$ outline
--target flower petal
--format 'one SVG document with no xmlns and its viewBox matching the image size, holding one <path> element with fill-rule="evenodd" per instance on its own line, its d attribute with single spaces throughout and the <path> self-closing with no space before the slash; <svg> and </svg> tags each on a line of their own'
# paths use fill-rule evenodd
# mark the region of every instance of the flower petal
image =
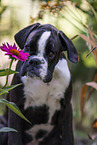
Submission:
<svg viewBox="0 0 97 145">
<path fill-rule="evenodd" d="M 7 55 L 8 55 L 16 59 L 18 59 L 22 61 L 26 61 L 28 58 L 26 57 L 31 56 L 27 53 L 24 53 L 22 49 L 21 51 L 18 47 L 17 49 L 15 42 L 12 47 L 12 45 L 8 45 L 10 44 L 8 42 L 6 46 L 6 44 L 2 44 L 2 46 L 0 46 L 1 50 L 6 52 L 8 52 L 4 54 Z"/>
<path fill-rule="evenodd" d="M 8 52 L 6 53 L 4 54 L 6 55 L 12 55 L 12 53 Z"/>
<path fill-rule="evenodd" d="M 14 42 L 13 49 L 17 49 L 16 44 Z"/>
<path fill-rule="evenodd" d="M 9 50 L 5 44 L 1 44 L 4 46 L 0 46 L 1 50 L 4 51 L 9 52 Z"/>
</svg>

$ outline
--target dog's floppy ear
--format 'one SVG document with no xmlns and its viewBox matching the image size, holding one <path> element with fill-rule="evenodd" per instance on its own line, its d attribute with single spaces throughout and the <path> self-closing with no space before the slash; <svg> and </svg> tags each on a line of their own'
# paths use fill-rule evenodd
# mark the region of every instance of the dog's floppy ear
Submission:
<svg viewBox="0 0 97 145">
<path fill-rule="evenodd" d="M 68 59 L 74 63 L 77 63 L 78 61 L 78 57 L 77 52 L 72 42 L 62 31 L 58 31 L 58 35 L 61 43 L 62 51 L 67 51 Z"/>
<path fill-rule="evenodd" d="M 40 23 L 36 23 L 34 24 L 29 26 L 21 30 L 17 33 L 16 33 L 14 37 L 15 37 L 15 40 L 18 45 L 21 49 L 23 49 L 26 39 L 30 33 L 32 31 L 40 25 Z"/>
</svg>

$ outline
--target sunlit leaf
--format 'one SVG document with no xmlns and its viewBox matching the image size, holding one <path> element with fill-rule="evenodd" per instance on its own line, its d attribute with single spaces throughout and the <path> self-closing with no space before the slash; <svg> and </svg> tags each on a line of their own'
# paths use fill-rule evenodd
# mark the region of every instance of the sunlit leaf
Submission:
<svg viewBox="0 0 97 145">
<path fill-rule="evenodd" d="M 6 76 L 8 73 L 9 69 L 7 68 L 8 69 L 4 69 L 0 70 L 0 78 L 2 76 Z M 13 71 L 15 70 L 10 70 L 9 75 L 12 74 L 19 73 L 15 71 Z"/>
<path fill-rule="evenodd" d="M 97 65 L 97 46 L 96 48 L 93 52 L 95 59 Z"/>
<path fill-rule="evenodd" d="M 96 46 L 95 42 L 91 40 L 91 39 L 87 37 L 83 34 L 79 34 L 80 37 L 84 40 L 90 44 L 94 47 Z"/>
<path fill-rule="evenodd" d="M 94 78 L 94 82 L 96 82 L 97 80 L 97 74 L 95 74 Z"/>
<path fill-rule="evenodd" d="M 87 98 L 87 102 L 88 101 L 93 91 L 93 87 L 91 87 L 88 94 Z M 94 82 L 97 82 L 97 74 L 95 74 L 94 78 Z"/>
<path fill-rule="evenodd" d="M 87 55 L 86 58 L 92 53 L 90 52 L 93 52 L 97 47 L 96 45 Z"/>
<path fill-rule="evenodd" d="M 97 65 L 97 49 L 96 49 L 96 44 L 94 40 L 92 40 L 94 38 L 91 39 L 87 37 L 84 34 L 79 34 L 80 37 L 87 42 L 94 48 L 88 54 L 87 56 L 93 51 L 94 57 L 95 57 L 95 60 Z M 92 35 L 92 34 L 91 34 Z M 92 36 L 91 37 L 92 37 Z"/>
<path fill-rule="evenodd" d="M 84 110 L 86 97 L 87 87 L 89 86 L 85 85 L 84 85 L 81 90 L 81 99 L 80 104 L 81 102 L 81 121 L 83 118 Z"/>
<path fill-rule="evenodd" d="M 30 123 L 30 121 L 24 116 L 16 105 L 15 103 L 11 102 L 8 101 L 4 99 L 0 99 L 0 103 L 2 103 L 9 107 L 10 109 L 23 119 Z M 14 96 L 13 95 L 13 97 L 14 97 Z"/>
<path fill-rule="evenodd" d="M 91 30 L 89 26 L 87 27 L 89 32 L 90 38 L 96 45 L 96 42 L 93 36 L 93 32 Z"/>
<path fill-rule="evenodd" d="M 89 5 L 92 11 L 93 12 L 96 19 L 97 21 L 97 13 L 94 8 L 90 3 L 90 2 L 87 1 L 87 2 Z"/>
<path fill-rule="evenodd" d="M 93 121 L 92 126 L 92 127 L 97 129 L 97 118 Z"/>
<path fill-rule="evenodd" d="M 87 102 L 89 100 L 94 89 L 91 87 L 88 94 L 87 98 Z"/>
<path fill-rule="evenodd" d="M 21 85 L 23 84 L 21 83 L 19 84 L 8 86 L 2 89 L 1 87 L 0 91 L 0 95 L 4 94 L 5 93 L 9 93 L 7 92 Z"/>
<path fill-rule="evenodd" d="M 78 37 L 80 35 L 74 35 L 74 36 L 70 38 L 72 40 Z"/>
<path fill-rule="evenodd" d="M 1 129 L 0 127 L 0 132 L 16 132 L 18 131 L 12 128 L 6 127 L 2 127 Z"/>
<path fill-rule="evenodd" d="M 88 86 L 90 86 L 97 90 L 97 83 L 95 82 L 89 82 L 85 84 Z"/>
<path fill-rule="evenodd" d="M 90 82 L 86 83 L 82 88 L 81 91 L 81 98 L 80 102 L 81 106 L 81 121 L 83 119 L 84 109 L 86 100 L 88 101 L 93 90 L 93 88 L 97 90 L 97 83 L 95 82 Z M 88 86 L 92 87 L 91 88 L 89 92 L 88 96 L 86 96 Z M 97 78 L 96 74 L 94 79 L 96 80 L 96 76 Z M 88 98 L 86 98 L 86 97 L 87 97 Z"/>
<path fill-rule="evenodd" d="M 97 44 L 87 55 L 86 57 L 88 57 L 91 52 L 93 52 L 96 63 L 97 65 Z"/>
<path fill-rule="evenodd" d="M 2 6 L 4 7 L 0 7 L 0 15 L 2 15 L 8 7 L 9 6 Z"/>
</svg>

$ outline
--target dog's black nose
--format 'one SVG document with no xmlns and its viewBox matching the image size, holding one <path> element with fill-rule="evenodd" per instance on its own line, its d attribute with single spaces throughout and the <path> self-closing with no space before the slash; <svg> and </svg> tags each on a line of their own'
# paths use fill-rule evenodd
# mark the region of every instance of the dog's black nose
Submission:
<svg viewBox="0 0 97 145">
<path fill-rule="evenodd" d="M 29 59 L 29 64 L 32 65 L 37 66 L 41 64 L 41 62 L 38 58 L 34 58 L 30 60 Z"/>
</svg>

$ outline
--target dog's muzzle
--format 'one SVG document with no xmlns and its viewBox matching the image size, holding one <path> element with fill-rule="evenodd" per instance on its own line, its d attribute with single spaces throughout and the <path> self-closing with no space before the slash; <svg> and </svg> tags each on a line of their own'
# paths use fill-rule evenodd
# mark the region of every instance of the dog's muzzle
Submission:
<svg viewBox="0 0 97 145">
<path fill-rule="evenodd" d="M 39 77 L 40 77 L 40 71 L 39 71 L 41 67 L 41 62 L 38 58 L 34 58 L 28 61 L 29 65 L 28 69 L 27 70 L 27 75 L 31 77 L 36 77 L 34 76 Z"/>
<path fill-rule="evenodd" d="M 20 74 L 22 75 L 20 76 L 26 76 L 24 75 L 34 78 L 35 77 L 39 77 L 41 79 L 45 82 L 49 82 L 51 80 L 51 76 L 49 72 L 48 74 L 48 66 L 47 62 L 44 58 L 36 56 L 31 57 L 33 56 L 31 56 L 27 62 L 24 62 L 21 68 Z"/>
</svg>

